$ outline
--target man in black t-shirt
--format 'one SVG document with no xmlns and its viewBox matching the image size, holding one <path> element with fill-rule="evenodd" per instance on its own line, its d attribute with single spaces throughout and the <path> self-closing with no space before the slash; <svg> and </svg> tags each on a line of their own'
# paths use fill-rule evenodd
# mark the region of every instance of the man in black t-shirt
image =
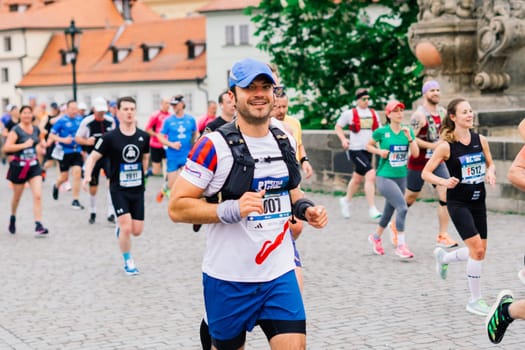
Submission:
<svg viewBox="0 0 525 350">
<path fill-rule="evenodd" d="M 117 116 L 119 120 L 119 127 L 103 135 L 97 141 L 85 164 L 85 177 L 82 185 L 86 190 L 91 178 L 92 171 L 95 163 L 104 156 L 110 160 L 110 170 L 109 174 L 111 196 L 115 212 L 118 218 L 117 236 L 125 264 L 124 269 L 127 275 L 135 275 L 139 273 L 130 254 L 131 244 L 131 235 L 138 236 L 142 233 L 144 224 L 144 192 L 145 188 L 144 177 L 144 172 L 148 165 L 149 157 L 149 134 L 136 127 L 136 101 L 131 97 L 122 97 L 117 102 Z"/>
</svg>

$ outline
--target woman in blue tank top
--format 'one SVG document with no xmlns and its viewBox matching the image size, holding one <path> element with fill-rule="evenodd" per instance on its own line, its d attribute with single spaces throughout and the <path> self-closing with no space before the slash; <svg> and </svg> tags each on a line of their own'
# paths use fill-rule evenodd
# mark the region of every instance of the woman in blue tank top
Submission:
<svg viewBox="0 0 525 350">
<path fill-rule="evenodd" d="M 457 98 L 450 102 L 447 109 L 447 115 L 444 120 L 441 135 L 442 141 L 422 171 L 422 178 L 431 183 L 447 187 L 447 207 L 451 218 L 459 234 L 467 247 L 447 252 L 441 248 L 436 248 L 434 254 L 436 261 L 436 271 L 441 278 L 445 280 L 449 263 L 461 261 L 467 261 L 466 270 L 471 296 L 466 308 L 469 312 L 483 316 L 488 314 L 490 308 L 481 296 L 480 287 L 480 277 L 487 246 L 487 221 L 485 199 L 485 182 L 495 186 L 495 166 L 493 162 L 487 139 L 471 130 L 474 123 L 474 116 L 471 106 L 465 99 Z M 444 160 L 451 177 L 447 179 L 437 176 L 432 172 Z"/>
</svg>

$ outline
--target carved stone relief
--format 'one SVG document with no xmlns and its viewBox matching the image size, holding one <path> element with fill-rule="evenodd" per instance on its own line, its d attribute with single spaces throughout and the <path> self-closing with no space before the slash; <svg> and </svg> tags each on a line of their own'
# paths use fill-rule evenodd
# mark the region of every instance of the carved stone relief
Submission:
<svg viewBox="0 0 525 350">
<path fill-rule="evenodd" d="M 525 0 L 419 0 L 418 22 L 411 26 L 408 33 L 411 49 L 425 66 L 435 74 L 447 75 L 453 81 L 455 76 L 462 81 L 468 81 L 477 89 L 484 92 L 492 92 L 503 91 L 509 86 L 511 77 L 505 71 L 505 67 L 510 55 L 525 46 Z M 440 66 L 425 64 L 425 59 L 436 55 L 436 51 L 440 57 L 426 60 L 426 62 L 439 62 Z"/>
</svg>

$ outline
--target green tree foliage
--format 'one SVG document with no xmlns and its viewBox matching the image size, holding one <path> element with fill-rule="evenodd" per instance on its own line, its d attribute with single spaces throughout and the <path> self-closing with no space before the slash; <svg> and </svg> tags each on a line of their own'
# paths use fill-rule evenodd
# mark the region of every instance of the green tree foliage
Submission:
<svg viewBox="0 0 525 350">
<path fill-rule="evenodd" d="M 369 87 L 375 109 L 381 109 L 390 98 L 395 97 L 408 105 L 419 97 L 422 75 L 422 67 L 411 53 L 407 38 L 408 27 L 416 21 L 418 9 L 416 0 L 384 0 L 379 3 L 390 9 L 390 13 L 380 16 L 372 25 L 364 10 L 372 2 L 351 0 L 262 0 L 258 7 L 247 9 L 257 29 L 256 34 L 260 40 L 258 47 L 269 54 L 273 63 L 277 65 L 282 80 L 287 86 L 296 90 L 299 94 L 291 103 L 293 113 L 304 112 L 304 118 L 302 122 L 304 128 L 332 128 L 340 112 L 353 103 L 355 90 L 360 87 Z"/>
</svg>

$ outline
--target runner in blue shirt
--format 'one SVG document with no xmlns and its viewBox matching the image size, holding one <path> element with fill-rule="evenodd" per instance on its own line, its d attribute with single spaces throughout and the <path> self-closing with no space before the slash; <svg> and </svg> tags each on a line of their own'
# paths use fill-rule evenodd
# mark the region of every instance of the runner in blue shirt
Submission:
<svg viewBox="0 0 525 350">
<path fill-rule="evenodd" d="M 60 174 L 56 182 L 53 186 L 53 198 L 57 201 L 60 186 L 68 180 L 69 169 L 72 169 L 72 192 L 73 200 L 71 205 L 73 209 L 79 210 L 84 208 L 79 201 L 79 197 L 81 182 L 81 173 L 83 162 L 81 146 L 74 139 L 83 117 L 78 114 L 77 102 L 71 100 L 67 102 L 65 115 L 58 119 L 51 129 L 50 137 L 56 142 L 52 157 L 60 162 Z"/>
<path fill-rule="evenodd" d="M 167 171 L 167 183 L 163 183 L 163 187 L 157 196 L 157 201 L 161 202 L 164 196 L 169 196 L 169 191 L 172 185 L 175 181 L 180 171 L 185 164 L 188 155 L 194 143 L 198 136 L 197 125 L 194 117 L 188 114 L 184 113 L 185 104 L 182 95 L 176 95 L 171 99 L 170 103 L 175 114 L 165 119 L 161 131 L 158 136 L 159 141 L 166 147 Z"/>
</svg>

